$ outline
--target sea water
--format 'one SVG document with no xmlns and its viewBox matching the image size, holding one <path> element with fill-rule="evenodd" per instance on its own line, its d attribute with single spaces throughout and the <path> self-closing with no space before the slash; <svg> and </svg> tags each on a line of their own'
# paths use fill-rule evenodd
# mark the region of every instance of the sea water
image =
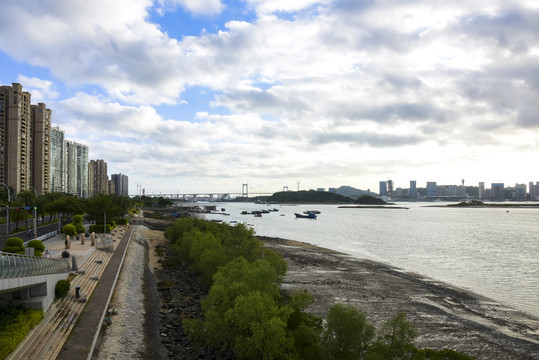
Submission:
<svg viewBox="0 0 539 360">
<path fill-rule="evenodd" d="M 409 209 L 342 208 L 337 205 L 264 205 L 249 203 L 218 203 L 218 208 L 225 208 L 226 215 L 208 215 L 207 218 L 249 224 L 258 235 L 276 237 L 306 242 L 346 253 L 357 257 L 378 261 L 466 289 L 504 303 L 533 315 L 539 317 L 539 209 L 525 208 L 466 208 L 444 207 L 432 207 L 433 203 L 402 203 L 398 205 Z M 302 213 L 307 210 L 320 210 L 317 220 L 295 218 L 294 213 Z M 273 209 L 280 210 L 257 217 L 251 215 L 241 215 L 242 211 Z"/>
</svg>

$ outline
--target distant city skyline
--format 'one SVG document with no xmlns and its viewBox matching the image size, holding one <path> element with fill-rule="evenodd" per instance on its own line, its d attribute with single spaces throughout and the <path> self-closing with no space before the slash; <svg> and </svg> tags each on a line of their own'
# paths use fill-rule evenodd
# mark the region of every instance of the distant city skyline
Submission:
<svg viewBox="0 0 539 360">
<path fill-rule="evenodd" d="M 73 142 L 89 145 L 88 159 L 107 159 L 109 173 L 129 174 L 130 189 L 144 188 L 147 193 L 241 192 L 241 184 L 248 183 L 250 192 L 274 192 L 285 187 L 306 189 L 347 185 L 375 191 L 380 180 L 391 178 L 397 188 L 414 178 L 421 187 L 428 181 L 450 184 L 470 184 L 503 182 L 512 185 L 536 180 L 539 137 L 539 28 L 539 6 L 536 0 L 493 0 L 438 2 L 424 1 L 373 2 L 330 0 L 264 1 L 186 0 L 107 0 L 58 2 L 47 0 L 3 3 L 0 7 L 0 84 L 19 83 L 32 94 L 33 103 L 45 102 L 55 122 Z"/>
</svg>

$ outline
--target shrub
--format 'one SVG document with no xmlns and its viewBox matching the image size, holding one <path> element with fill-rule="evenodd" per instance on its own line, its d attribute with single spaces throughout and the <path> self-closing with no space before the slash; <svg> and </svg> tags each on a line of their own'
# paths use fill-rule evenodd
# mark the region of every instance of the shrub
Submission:
<svg viewBox="0 0 539 360">
<path fill-rule="evenodd" d="M 70 288 L 70 282 L 67 280 L 60 280 L 56 283 L 55 288 L 55 298 L 61 298 L 67 296 L 68 293 Z"/>
<path fill-rule="evenodd" d="M 117 222 L 118 225 L 127 225 L 128 221 L 126 218 L 121 218 L 123 219 L 118 219 Z"/>
<path fill-rule="evenodd" d="M 83 219 L 84 218 L 80 215 L 75 215 L 73 219 L 73 224 L 82 223 Z"/>
<path fill-rule="evenodd" d="M 4 248 L 3 247 L 2 251 L 5 252 L 20 254 L 24 254 L 25 250 L 24 243 L 22 239 L 17 237 L 11 237 L 6 240 Z"/>
<path fill-rule="evenodd" d="M 322 337 L 322 342 L 328 354 L 328 359 L 344 359 L 361 359 L 364 353 L 369 347 L 375 335 L 375 327 L 367 321 L 365 313 L 351 306 L 339 304 L 334 304 L 328 310 L 326 327 Z"/>
<path fill-rule="evenodd" d="M 81 233 L 85 233 L 86 230 L 83 224 L 81 223 L 74 223 L 73 225 L 75 226 L 76 230 L 76 231 L 78 234 Z"/>
<path fill-rule="evenodd" d="M 41 256 L 41 254 L 45 249 L 45 247 L 41 240 L 32 240 L 27 243 L 27 247 L 31 247 L 34 248 L 34 256 Z"/>
<path fill-rule="evenodd" d="M 29 331 L 43 319 L 43 310 L 25 309 L 18 307 L 8 307 L 6 308 L 0 308 L 0 359 L 5 359 L 9 354 L 11 352 L 16 349 L 18 345 L 26 336 Z"/>
<path fill-rule="evenodd" d="M 67 224 L 62 228 L 62 232 L 67 235 L 69 235 L 71 236 L 76 234 L 77 232 L 75 225 L 71 224 Z"/>
</svg>

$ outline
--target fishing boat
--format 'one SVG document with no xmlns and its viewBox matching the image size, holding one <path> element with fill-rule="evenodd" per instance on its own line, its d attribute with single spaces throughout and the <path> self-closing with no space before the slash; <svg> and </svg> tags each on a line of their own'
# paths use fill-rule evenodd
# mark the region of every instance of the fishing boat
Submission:
<svg viewBox="0 0 539 360">
<path fill-rule="evenodd" d="M 303 214 L 295 213 L 296 218 L 302 218 L 313 219 L 317 219 L 317 215 L 313 213 Z"/>
<path fill-rule="evenodd" d="M 317 210 L 308 210 L 306 211 L 302 212 L 305 214 L 320 214 L 321 212 Z"/>
</svg>

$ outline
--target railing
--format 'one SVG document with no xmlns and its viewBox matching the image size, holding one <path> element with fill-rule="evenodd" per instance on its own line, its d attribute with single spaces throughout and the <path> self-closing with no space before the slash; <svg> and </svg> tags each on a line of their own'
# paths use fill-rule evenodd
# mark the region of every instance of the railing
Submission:
<svg viewBox="0 0 539 360">
<path fill-rule="evenodd" d="M 54 259 L 31 256 L 1 252 L 0 253 L 0 279 L 45 275 L 61 273 L 66 273 L 70 271 L 70 263 L 67 261 L 59 259 Z"/>
</svg>

